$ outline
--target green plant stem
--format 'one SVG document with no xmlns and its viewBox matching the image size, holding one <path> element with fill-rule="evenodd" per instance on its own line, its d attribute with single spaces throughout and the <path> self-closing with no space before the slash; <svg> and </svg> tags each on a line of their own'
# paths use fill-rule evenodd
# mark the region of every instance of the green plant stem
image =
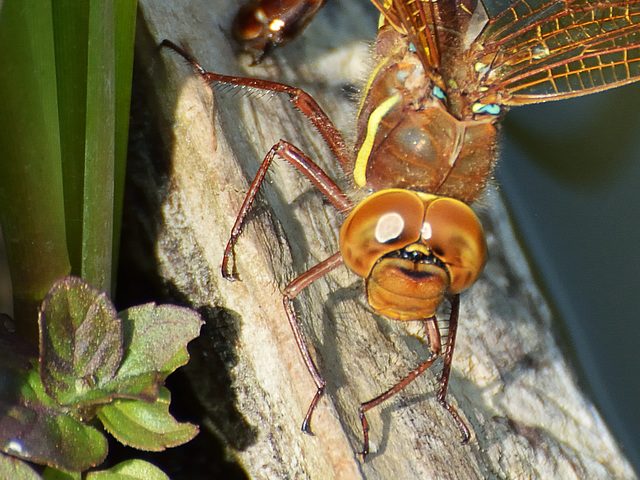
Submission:
<svg viewBox="0 0 640 480">
<path fill-rule="evenodd" d="M 0 14 L 0 137 L 0 215 L 12 279 L 14 302 L 14 315 L 18 328 L 28 333 L 32 340 L 36 330 L 35 315 L 38 305 L 56 279 L 71 272 L 67 251 L 58 116 L 51 5 L 46 2 L 24 2 L 20 0 L 4 0 Z"/>
</svg>

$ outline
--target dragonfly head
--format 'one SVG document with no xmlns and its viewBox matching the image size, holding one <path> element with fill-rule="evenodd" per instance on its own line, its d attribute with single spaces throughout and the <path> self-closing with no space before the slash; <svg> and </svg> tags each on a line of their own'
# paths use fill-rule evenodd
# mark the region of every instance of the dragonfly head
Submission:
<svg viewBox="0 0 640 480">
<path fill-rule="evenodd" d="M 342 226 L 340 237 L 341 250 L 346 266 L 365 279 L 367 298 L 371 306 L 378 312 L 390 318 L 401 320 L 428 318 L 432 317 L 445 295 L 456 294 L 470 287 L 482 272 L 486 259 L 486 240 L 480 223 L 474 212 L 464 203 L 454 199 L 402 189 L 388 189 L 377 192 L 364 200 L 352 211 Z"/>
</svg>

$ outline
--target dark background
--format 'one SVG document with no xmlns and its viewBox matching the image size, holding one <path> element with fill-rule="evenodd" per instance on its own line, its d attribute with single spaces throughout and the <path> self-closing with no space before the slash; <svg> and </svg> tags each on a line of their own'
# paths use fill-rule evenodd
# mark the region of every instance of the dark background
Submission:
<svg viewBox="0 0 640 480">
<path fill-rule="evenodd" d="M 517 108 L 508 113 L 502 132 L 497 178 L 500 190 L 510 207 L 519 237 L 551 300 L 565 324 L 559 326 L 560 340 L 592 397 L 636 468 L 640 470 L 640 359 L 638 346 L 640 341 L 640 85 L 633 85 L 581 98 Z"/>
</svg>

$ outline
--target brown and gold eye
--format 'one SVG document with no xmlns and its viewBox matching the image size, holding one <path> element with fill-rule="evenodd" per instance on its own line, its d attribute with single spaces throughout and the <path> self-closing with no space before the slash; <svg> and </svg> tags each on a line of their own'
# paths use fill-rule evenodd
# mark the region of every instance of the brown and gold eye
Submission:
<svg viewBox="0 0 640 480">
<path fill-rule="evenodd" d="M 340 234 L 341 251 L 346 265 L 357 274 L 363 277 L 367 277 L 375 263 L 383 256 L 388 253 L 402 248 L 409 244 L 419 241 L 425 210 L 424 202 L 417 193 L 401 189 L 388 189 L 376 193 L 367 198 L 354 209 L 343 223 Z"/>
<path fill-rule="evenodd" d="M 450 198 L 440 197 L 430 202 L 426 208 L 423 232 L 423 240 L 432 252 L 445 263 L 450 275 L 451 281 L 448 293 L 458 293 L 470 287 L 476 280 L 481 273 L 486 262 L 487 250 L 485 236 L 481 225 L 475 213 L 465 203 Z"/>
<path fill-rule="evenodd" d="M 360 276 L 367 277 L 378 260 L 388 253 L 405 248 L 411 244 L 421 243 L 445 264 L 451 279 L 448 293 L 458 293 L 471 286 L 480 274 L 486 261 L 486 242 L 482 228 L 476 215 L 466 204 L 454 199 L 400 189 L 388 189 L 376 193 L 361 202 L 351 213 L 342 226 L 340 237 L 342 255 L 347 266 Z"/>
</svg>

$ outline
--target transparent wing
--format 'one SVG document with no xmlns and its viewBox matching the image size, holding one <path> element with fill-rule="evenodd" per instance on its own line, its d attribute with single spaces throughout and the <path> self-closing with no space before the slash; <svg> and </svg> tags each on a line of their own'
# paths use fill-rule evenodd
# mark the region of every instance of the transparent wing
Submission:
<svg viewBox="0 0 640 480">
<path fill-rule="evenodd" d="M 435 3 L 427 0 L 372 0 L 373 3 L 392 26 L 408 37 L 410 41 L 415 47 L 416 51 L 427 70 L 437 70 L 440 62 L 439 44 L 437 32 L 438 28 L 438 14 Z"/>
<path fill-rule="evenodd" d="M 501 2 L 507 9 L 495 14 L 496 1 L 490 3 L 493 10 L 487 5 L 489 22 L 470 50 L 478 53 L 476 69 L 485 73 L 481 83 L 484 88 L 483 101 L 508 105 L 519 105 L 578 96 L 617 87 L 640 79 L 640 1 L 570 1 L 523 0 L 512 2 Z"/>
</svg>

